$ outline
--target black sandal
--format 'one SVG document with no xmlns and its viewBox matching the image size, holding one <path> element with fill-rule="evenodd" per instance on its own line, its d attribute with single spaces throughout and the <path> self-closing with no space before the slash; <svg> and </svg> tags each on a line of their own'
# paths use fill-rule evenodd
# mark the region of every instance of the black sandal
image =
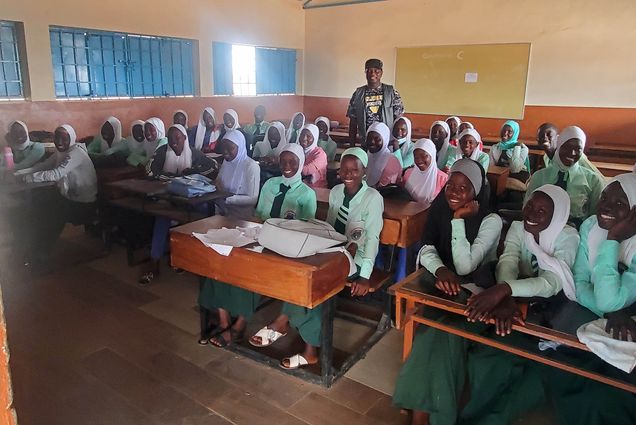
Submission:
<svg viewBox="0 0 636 425">
<path fill-rule="evenodd" d="M 231 336 L 232 343 L 239 343 L 243 341 L 244 340 L 247 326 L 245 326 L 242 330 L 238 331 L 237 331 L 232 328 L 230 328 Z"/>
<path fill-rule="evenodd" d="M 232 340 L 228 341 L 223 337 L 222 332 L 219 334 L 208 339 L 209 344 L 210 344 L 215 347 L 220 348 L 225 348 L 230 344 L 232 343 Z"/>
</svg>

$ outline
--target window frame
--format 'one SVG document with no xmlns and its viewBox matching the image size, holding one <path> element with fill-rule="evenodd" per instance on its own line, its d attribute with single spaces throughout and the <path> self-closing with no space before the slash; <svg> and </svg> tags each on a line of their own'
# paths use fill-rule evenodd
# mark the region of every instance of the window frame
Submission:
<svg viewBox="0 0 636 425">
<path fill-rule="evenodd" d="M 25 84 L 26 66 L 26 57 L 23 50 L 23 33 L 21 23 L 8 20 L 0 20 L 0 88 L 0 101 L 24 101 L 27 97 L 27 85 Z M 11 30 L 11 41 L 3 40 L 2 34 L 5 27 Z M 5 70 L 12 66 L 16 79 L 7 79 Z M 5 58 L 5 45 L 10 45 L 12 58 Z M 17 84 L 19 94 L 11 94 L 9 87 Z"/>
</svg>

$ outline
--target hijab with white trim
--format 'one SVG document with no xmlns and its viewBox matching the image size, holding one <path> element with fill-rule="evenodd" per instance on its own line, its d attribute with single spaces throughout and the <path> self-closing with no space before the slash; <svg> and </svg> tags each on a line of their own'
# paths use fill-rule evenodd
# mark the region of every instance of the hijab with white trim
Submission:
<svg viewBox="0 0 636 425">
<path fill-rule="evenodd" d="M 224 160 L 219 173 L 218 178 L 221 183 L 224 190 L 233 193 L 237 193 L 247 169 L 250 164 L 251 160 L 247 155 L 245 137 L 239 130 L 231 130 L 226 132 L 223 138 L 223 141 L 227 140 L 238 147 L 238 151 L 236 157 L 230 161 Z"/>
<path fill-rule="evenodd" d="M 450 143 L 450 129 L 448 125 L 445 121 L 438 120 L 438 121 L 433 122 L 430 129 L 429 134 L 431 134 L 433 129 L 436 125 L 440 125 L 445 131 L 447 135 L 442 145 L 442 146 L 437 154 L 437 167 L 442 170 L 446 165 L 446 157 L 447 153 Z"/>
<path fill-rule="evenodd" d="M 470 135 L 476 140 L 477 144 L 474 149 L 470 157 L 470 159 L 477 161 L 480 156 L 481 152 L 480 146 L 482 142 L 480 134 L 476 130 L 468 128 L 463 131 L 459 134 L 457 138 L 458 144 L 456 152 L 456 158 L 459 159 L 464 157 L 464 155 L 459 144 L 463 136 Z"/>
<path fill-rule="evenodd" d="M 19 120 L 15 120 L 11 122 L 10 122 L 8 126 L 8 130 L 6 131 L 10 132 L 13 125 L 17 123 L 23 127 L 26 133 L 26 138 L 25 142 L 24 142 L 19 145 L 13 145 L 12 148 L 22 152 L 24 150 L 35 143 L 30 140 L 30 138 L 28 128 L 24 122 Z"/>
<path fill-rule="evenodd" d="M 554 257 L 555 247 L 556 240 L 566 226 L 570 213 L 570 201 L 569 196 L 566 191 L 556 185 L 546 184 L 536 189 L 533 193 L 540 191 L 544 193 L 550 197 L 554 207 L 551 221 L 547 228 L 540 232 L 538 245 L 532 234 L 524 230 L 524 242 L 529 251 L 536 256 L 539 267 L 543 270 L 549 271 L 557 275 L 562 285 L 563 291 L 567 298 L 576 302 L 576 290 L 573 275 L 570 267 L 564 260 Z"/>
<path fill-rule="evenodd" d="M 199 150 L 203 149 L 203 144 L 206 132 L 207 131 L 203 117 L 204 113 L 207 112 L 212 116 L 215 125 L 211 132 L 209 141 L 212 143 L 218 139 L 220 135 L 220 131 L 216 129 L 216 120 L 215 113 L 214 109 L 210 107 L 206 107 L 202 112 L 198 121 L 196 134 L 195 136 L 194 147 Z"/>
<path fill-rule="evenodd" d="M 314 124 L 318 125 L 318 122 L 323 122 L 325 123 L 327 128 L 326 135 L 329 136 L 330 134 L 330 121 L 327 117 L 323 116 L 320 116 L 315 120 Z"/>
<path fill-rule="evenodd" d="M 162 120 L 156 117 L 151 118 L 147 119 L 145 124 L 149 124 L 153 126 L 156 130 L 157 135 L 156 140 L 151 142 L 146 139 L 144 146 L 145 151 L 148 158 L 151 158 L 157 148 L 162 141 L 162 139 L 166 138 L 165 126 Z"/>
<path fill-rule="evenodd" d="M 374 153 L 368 152 L 369 157 L 367 170 L 366 181 L 369 186 L 375 186 L 380 180 L 386 165 L 393 155 L 390 151 L 388 147 L 390 136 L 390 131 L 387 125 L 382 122 L 374 122 L 367 130 L 367 138 L 369 133 L 373 131 L 379 134 L 382 140 L 382 147 L 378 152 Z"/>
<path fill-rule="evenodd" d="M 306 156 L 308 154 L 318 147 L 317 142 L 318 144 L 319 131 L 318 127 L 314 124 L 305 124 L 299 131 L 299 135 L 300 133 L 301 135 L 304 130 L 308 130 L 311 134 L 313 137 L 313 141 L 311 145 L 306 148 L 303 148 Z M 298 140 L 300 141 L 300 135 Z"/>
<path fill-rule="evenodd" d="M 232 127 L 227 127 L 229 126 L 225 125 L 225 119 L 224 122 L 224 127 L 226 131 L 236 130 L 240 128 L 240 126 L 238 114 L 234 109 L 228 109 L 224 112 L 224 116 L 226 114 L 230 115 L 234 119 L 234 123 Z"/>
<path fill-rule="evenodd" d="M 174 121 L 174 116 L 179 113 L 183 114 L 186 120 L 186 123 L 184 127 L 185 128 L 187 129 L 188 125 L 189 118 L 188 113 L 181 109 L 177 109 L 173 114 L 173 119 Z"/>
<path fill-rule="evenodd" d="M 270 126 L 265 133 L 264 139 L 256 143 L 254 150 L 256 151 L 258 145 L 258 150 L 265 156 L 273 156 L 278 157 L 284 148 L 287 144 L 285 136 L 285 128 L 283 124 L 279 121 L 275 121 L 270 124 Z M 273 148 L 269 140 L 269 128 L 274 128 L 278 132 L 280 137 L 280 141 L 276 148 Z"/>
<path fill-rule="evenodd" d="M 170 126 L 169 130 L 174 128 L 181 132 L 185 137 L 184 146 L 180 155 L 177 155 L 170 145 L 168 144 L 167 150 L 163 167 L 163 171 L 169 173 L 176 175 L 181 175 L 185 169 L 192 168 L 192 152 L 189 143 L 187 131 L 181 124 L 174 124 Z"/>
<path fill-rule="evenodd" d="M 113 147 L 121 142 L 122 138 L 122 125 L 119 119 L 113 116 L 111 116 L 102 124 L 102 128 L 105 123 L 109 123 L 112 127 L 114 131 L 114 137 L 111 145 L 109 146 L 107 142 L 101 136 L 101 151 L 104 152 Z"/>
<path fill-rule="evenodd" d="M 568 171 L 579 167 L 579 160 L 573 165 L 569 167 L 565 166 L 562 162 L 559 155 L 561 147 L 568 141 L 572 139 L 579 139 L 581 143 L 581 149 L 584 150 L 586 142 L 586 134 L 580 127 L 576 126 L 569 126 L 564 129 L 557 137 L 557 142 L 554 157 L 553 155 L 553 160 L 559 170 L 564 171 Z"/>
<path fill-rule="evenodd" d="M 292 177 L 288 178 L 282 176 L 283 182 L 286 186 L 291 186 L 297 182 L 302 180 L 302 175 L 301 175 L 305 160 L 305 156 L 303 148 L 298 144 L 288 144 L 282 149 L 281 153 L 286 152 L 290 152 L 294 154 L 299 160 L 299 164 L 297 172 Z"/>
<path fill-rule="evenodd" d="M 404 158 L 408 155 L 409 151 L 412 146 L 411 142 L 412 134 L 412 124 L 410 119 L 404 116 L 401 116 L 396 119 L 393 124 L 393 129 L 397 123 L 401 120 L 405 122 L 407 129 L 407 133 L 405 137 L 398 140 L 399 146 L 402 154 L 402 158 Z"/>
<path fill-rule="evenodd" d="M 129 150 L 133 153 L 139 154 L 146 153 L 145 148 L 146 141 L 144 132 L 144 128 L 145 122 L 142 120 L 136 120 L 131 123 L 130 128 L 130 134 L 127 139 L 127 143 Z M 133 131 L 134 127 L 139 125 L 142 127 L 142 134 L 144 134 L 144 139 L 139 143 L 134 137 Z"/>
<path fill-rule="evenodd" d="M 298 143 L 298 140 L 300 136 L 300 132 L 302 131 L 302 127 L 305 125 L 306 119 L 305 115 L 301 112 L 296 112 L 293 116 L 286 134 L 286 139 L 288 143 Z M 300 129 L 297 132 L 295 140 L 290 140 L 292 135 L 294 131 L 294 126 L 293 124 L 295 119 L 298 115 L 302 116 L 302 121 Z"/>
<path fill-rule="evenodd" d="M 424 138 L 417 141 L 414 146 L 414 150 L 420 149 L 428 153 L 431 158 L 431 162 L 429 166 L 425 171 L 421 171 L 417 165 L 414 167 L 406 183 L 405 188 L 416 202 L 423 204 L 428 208 L 437 195 L 434 193 L 437 186 L 437 178 L 438 170 L 436 166 L 436 147 L 430 139 Z"/>
</svg>

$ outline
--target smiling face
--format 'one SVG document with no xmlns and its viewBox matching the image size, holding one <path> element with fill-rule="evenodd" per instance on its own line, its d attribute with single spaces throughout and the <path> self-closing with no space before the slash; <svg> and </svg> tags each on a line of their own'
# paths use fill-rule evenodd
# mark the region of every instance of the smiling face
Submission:
<svg viewBox="0 0 636 425">
<path fill-rule="evenodd" d="M 235 124 L 235 120 L 233 116 L 225 112 L 223 118 L 225 126 L 229 128 L 233 128 Z"/>
<path fill-rule="evenodd" d="M 312 133 L 307 129 L 303 129 L 300 135 L 299 140 L 300 145 L 305 149 L 309 148 L 314 142 L 314 138 Z"/>
<path fill-rule="evenodd" d="M 183 151 L 186 137 L 181 131 L 176 128 L 172 127 L 168 133 L 168 144 L 173 151 L 174 151 L 177 156 L 181 155 Z"/>
<path fill-rule="evenodd" d="M 458 126 L 457 121 L 454 119 L 447 119 L 446 122 L 449 126 L 451 133 L 451 137 L 455 136 L 457 134 Z"/>
<path fill-rule="evenodd" d="M 274 126 L 270 126 L 267 133 L 268 139 L 272 148 L 276 148 L 279 144 L 281 140 L 281 138 L 279 132 Z"/>
<path fill-rule="evenodd" d="M 374 131 L 370 131 L 367 135 L 366 140 L 366 144 L 370 153 L 376 153 L 380 151 L 383 147 L 383 143 L 382 138 L 380 134 Z"/>
<path fill-rule="evenodd" d="M 301 114 L 298 114 L 294 116 L 293 123 L 293 127 L 295 130 L 299 130 L 302 127 L 304 122 L 303 117 Z"/>
<path fill-rule="evenodd" d="M 235 159 L 238 154 L 239 149 L 237 145 L 236 145 L 231 141 L 227 139 L 223 139 L 222 142 L 221 152 L 223 155 L 225 161 L 231 161 Z"/>
<path fill-rule="evenodd" d="M 555 127 L 548 125 L 541 125 L 538 130 L 536 139 L 539 146 L 547 152 L 553 150 L 554 146 L 556 145 L 557 131 Z"/>
<path fill-rule="evenodd" d="M 440 150 L 448 134 L 445 130 L 441 125 L 437 124 L 431 129 L 431 136 L 430 134 L 431 139 L 434 143 L 438 151 Z"/>
<path fill-rule="evenodd" d="M 501 130 L 500 135 L 502 142 L 506 142 L 512 139 L 514 132 L 511 126 L 507 125 L 504 125 Z"/>
<path fill-rule="evenodd" d="M 114 130 L 112 126 L 109 122 L 105 122 L 101 128 L 101 135 L 104 140 L 110 145 L 113 141 L 115 136 Z"/>
<path fill-rule="evenodd" d="M 27 133 L 22 125 L 16 122 L 12 124 L 9 133 L 9 144 L 13 147 L 18 146 L 24 143 L 27 139 Z"/>
<path fill-rule="evenodd" d="M 55 131 L 54 138 L 54 142 L 56 149 L 60 152 L 65 152 L 69 150 L 70 144 L 70 136 L 66 129 L 62 127 L 58 127 Z"/>
<path fill-rule="evenodd" d="M 422 171 L 426 171 L 432 162 L 432 158 L 425 150 L 421 149 L 414 149 L 414 162 L 417 167 Z"/>
<path fill-rule="evenodd" d="M 300 162 L 298 157 L 292 152 L 286 151 L 281 153 L 279 163 L 280 170 L 282 174 L 285 178 L 292 178 L 298 171 Z"/>
<path fill-rule="evenodd" d="M 597 208 L 597 215 L 598 224 L 602 229 L 609 230 L 617 223 L 625 219 L 630 214 L 630 206 L 628 198 L 621 186 L 618 182 L 613 182 L 604 189 L 599 200 Z"/>
<path fill-rule="evenodd" d="M 371 67 L 372 68 L 366 68 L 365 73 L 366 78 L 367 80 L 367 84 L 371 87 L 376 87 L 380 85 L 382 76 L 383 76 L 383 70 L 379 68 L 375 68 Z"/>
<path fill-rule="evenodd" d="M 464 135 L 459 142 L 460 148 L 464 156 L 470 157 L 473 153 L 478 144 L 477 140 L 471 135 Z"/>
<path fill-rule="evenodd" d="M 186 117 L 182 112 L 178 112 L 174 114 L 173 119 L 173 124 L 179 124 L 185 127 L 187 123 L 186 118 Z"/>
<path fill-rule="evenodd" d="M 323 121 L 322 120 L 317 122 L 317 126 L 319 130 L 319 138 L 322 140 L 327 140 L 328 138 L 328 133 L 327 135 L 328 129 L 327 124 Z"/>
<path fill-rule="evenodd" d="M 446 199 L 451 210 L 455 211 L 475 199 L 475 190 L 470 180 L 463 174 L 459 172 L 452 172 L 446 185 L 445 194 Z"/>
<path fill-rule="evenodd" d="M 134 139 L 138 142 L 143 142 L 144 140 L 144 129 L 143 125 L 139 124 L 137 124 L 132 127 L 132 135 Z"/>
<path fill-rule="evenodd" d="M 347 193 L 353 193 L 360 188 L 366 170 L 359 158 L 353 155 L 347 155 L 342 158 L 339 173 L 341 179 L 346 189 Z"/>
<path fill-rule="evenodd" d="M 207 130 L 211 130 L 213 129 L 215 125 L 215 121 L 212 115 L 208 111 L 204 111 L 203 116 L 203 118 L 204 124 Z"/>
<path fill-rule="evenodd" d="M 392 133 L 394 137 L 399 140 L 404 138 L 407 137 L 408 131 L 407 125 L 405 121 L 401 119 L 394 124 L 393 131 Z"/>
<path fill-rule="evenodd" d="M 578 162 L 582 155 L 583 151 L 583 146 L 580 139 L 570 139 L 563 144 L 559 150 L 559 157 L 562 163 L 567 167 L 571 166 Z"/>
<path fill-rule="evenodd" d="M 153 124 L 149 123 L 145 123 L 144 127 L 144 131 L 145 137 L 149 142 L 153 142 L 157 140 L 157 130 Z"/>
<path fill-rule="evenodd" d="M 537 239 L 540 232 L 548 228 L 552 219 L 554 211 L 554 203 L 551 197 L 545 193 L 540 191 L 535 191 L 522 210 L 524 229 L 535 236 Z"/>
</svg>

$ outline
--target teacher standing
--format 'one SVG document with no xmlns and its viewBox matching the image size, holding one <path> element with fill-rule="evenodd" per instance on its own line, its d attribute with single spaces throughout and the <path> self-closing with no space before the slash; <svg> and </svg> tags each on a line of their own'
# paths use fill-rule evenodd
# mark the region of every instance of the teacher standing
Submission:
<svg viewBox="0 0 636 425">
<path fill-rule="evenodd" d="M 364 141 L 366 137 L 366 130 L 375 122 L 382 121 L 390 128 L 392 128 L 394 121 L 404 113 L 404 107 L 400 96 L 393 86 L 381 83 L 381 79 L 383 74 L 383 64 L 381 60 L 377 59 L 368 59 L 365 64 L 365 71 L 367 84 L 356 89 L 351 98 L 348 109 L 347 114 L 349 118 L 349 134 L 351 146 L 355 145 L 357 134 Z"/>
</svg>

